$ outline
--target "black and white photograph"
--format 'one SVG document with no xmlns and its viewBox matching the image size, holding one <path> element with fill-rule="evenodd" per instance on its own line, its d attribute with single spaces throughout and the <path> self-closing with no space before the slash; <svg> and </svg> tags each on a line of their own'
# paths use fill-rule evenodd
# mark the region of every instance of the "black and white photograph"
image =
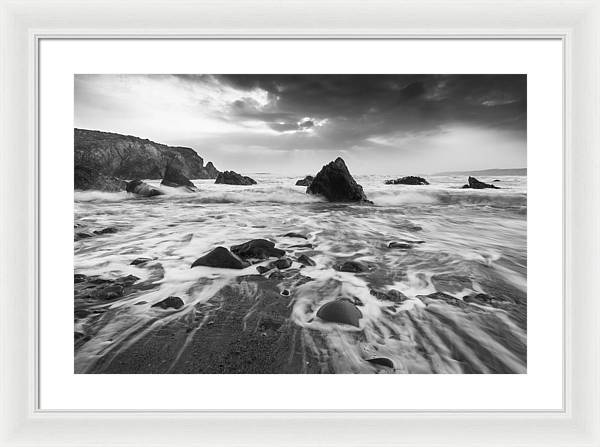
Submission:
<svg viewBox="0 0 600 447">
<path fill-rule="evenodd" d="M 527 374 L 527 74 L 74 74 L 74 373 L 80 374 Z"/>
</svg>

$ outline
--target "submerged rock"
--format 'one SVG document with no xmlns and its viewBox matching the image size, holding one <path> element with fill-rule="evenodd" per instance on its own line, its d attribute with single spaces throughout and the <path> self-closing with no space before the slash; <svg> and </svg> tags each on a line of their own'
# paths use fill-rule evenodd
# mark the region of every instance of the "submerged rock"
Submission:
<svg viewBox="0 0 600 447">
<path fill-rule="evenodd" d="M 401 178 L 395 179 L 387 180 L 383 183 L 390 185 L 391 184 L 395 185 L 399 184 L 408 185 L 429 185 L 429 182 L 425 179 L 421 177 L 417 176 L 406 176 Z"/>
<path fill-rule="evenodd" d="M 127 189 L 126 187 L 127 192 L 133 193 L 142 196 L 147 197 L 151 197 L 155 196 L 164 195 L 164 192 L 159 189 L 149 185 L 141 180 L 133 180 L 127 184 Z"/>
<path fill-rule="evenodd" d="M 219 246 L 207 254 L 197 259 L 194 262 L 191 267 L 202 266 L 221 268 L 242 269 L 249 266 L 249 264 L 230 252 L 226 247 Z"/>
<path fill-rule="evenodd" d="M 357 273 L 367 271 L 368 269 L 366 265 L 360 262 L 356 261 L 345 261 L 345 262 L 337 266 L 337 270 L 344 272 L 348 272 Z"/>
<path fill-rule="evenodd" d="M 316 264 L 316 262 L 305 254 L 301 254 L 297 259 L 298 262 L 306 266 L 315 266 Z"/>
<path fill-rule="evenodd" d="M 74 240 L 77 241 L 79 240 L 93 237 L 93 234 L 85 232 L 76 232 L 74 236 Z"/>
<path fill-rule="evenodd" d="M 165 173 L 161 182 L 161 185 L 172 187 L 184 187 L 191 191 L 197 191 L 196 186 L 178 169 L 169 164 L 165 169 Z"/>
<path fill-rule="evenodd" d="M 159 302 L 152 305 L 151 307 L 154 308 L 159 307 L 157 308 L 166 309 L 172 308 L 175 309 L 179 309 L 184 306 L 184 303 L 182 299 L 178 297 L 174 296 L 169 296 L 169 297 Z"/>
<path fill-rule="evenodd" d="M 152 260 L 151 258 L 146 258 L 140 257 L 142 258 L 137 258 L 130 263 L 130 265 L 138 266 L 136 265 L 142 265 Z"/>
<path fill-rule="evenodd" d="M 310 175 L 309 175 L 304 178 L 304 179 L 299 180 L 294 184 L 297 186 L 306 186 L 306 187 L 310 186 L 310 185 L 314 179 L 314 177 Z"/>
<path fill-rule="evenodd" d="M 235 254 L 243 259 L 255 258 L 256 259 L 266 259 L 270 257 L 280 257 L 285 255 L 285 251 L 280 249 L 275 248 L 275 243 L 265 239 L 254 239 L 241 244 L 232 246 L 231 251 Z"/>
<path fill-rule="evenodd" d="M 347 167 L 343 159 L 338 157 L 335 161 L 331 162 L 327 165 L 323 166 L 307 189 L 307 193 L 321 195 L 331 202 L 355 202 L 372 203 L 367 198 L 361 185 L 356 182 L 349 172 Z"/>
<path fill-rule="evenodd" d="M 94 234 L 98 235 L 111 234 L 118 232 L 118 231 L 116 228 L 112 227 L 108 227 L 103 229 L 94 231 Z"/>
<path fill-rule="evenodd" d="M 325 321 L 351 325 L 359 328 L 359 320 L 363 317 L 362 313 L 355 304 L 345 299 L 338 299 L 327 303 L 320 308 L 317 313 L 317 317 L 318 317 Z"/>
<path fill-rule="evenodd" d="M 515 301 L 509 298 L 501 297 L 493 297 L 484 293 L 477 293 L 464 296 L 463 299 L 464 302 L 477 304 L 487 306 L 491 306 L 495 307 L 507 303 L 514 303 Z"/>
<path fill-rule="evenodd" d="M 111 300 L 123 297 L 132 291 L 132 285 L 140 279 L 133 275 L 128 275 L 124 277 L 113 279 L 102 278 L 98 276 L 88 276 L 79 274 L 75 276 L 75 284 L 74 293 L 76 304 L 81 300 Z"/>
<path fill-rule="evenodd" d="M 426 295 L 416 295 L 422 302 L 428 306 L 433 303 L 438 302 L 442 302 L 462 308 L 468 305 L 461 300 L 442 292 L 436 292 Z"/>
<path fill-rule="evenodd" d="M 385 300 L 390 301 L 397 303 L 401 303 L 409 298 L 406 295 L 396 289 L 386 290 L 371 289 L 370 294 L 381 300 Z"/>
<path fill-rule="evenodd" d="M 373 364 L 388 367 L 393 369 L 394 368 L 394 364 L 392 360 L 388 358 L 383 357 L 379 357 L 377 358 L 367 359 L 366 361 Z"/>
<path fill-rule="evenodd" d="M 480 181 L 475 178 L 470 176 L 468 179 L 468 184 L 464 185 L 463 188 L 464 189 L 468 188 L 473 189 L 487 189 L 485 188 L 494 189 L 500 189 L 500 188 L 494 185 L 485 183 Z"/>
<path fill-rule="evenodd" d="M 252 185 L 257 183 L 255 180 L 249 177 L 241 175 L 233 171 L 225 171 L 218 174 L 215 181 L 215 184 L 245 185 Z"/>
<path fill-rule="evenodd" d="M 403 242 L 393 241 L 388 244 L 388 248 L 403 249 L 409 249 L 413 248 L 413 245 Z"/>
</svg>

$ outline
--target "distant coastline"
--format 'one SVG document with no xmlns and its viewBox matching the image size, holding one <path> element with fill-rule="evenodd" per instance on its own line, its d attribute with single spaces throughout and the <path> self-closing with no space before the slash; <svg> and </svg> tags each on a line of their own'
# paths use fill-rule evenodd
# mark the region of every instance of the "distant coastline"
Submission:
<svg viewBox="0 0 600 447">
<path fill-rule="evenodd" d="M 442 175 L 446 176 L 453 175 L 470 175 L 493 176 L 527 176 L 527 168 L 509 168 L 505 169 L 497 169 L 475 170 L 455 171 L 443 172 L 432 174 L 435 175 Z"/>
</svg>

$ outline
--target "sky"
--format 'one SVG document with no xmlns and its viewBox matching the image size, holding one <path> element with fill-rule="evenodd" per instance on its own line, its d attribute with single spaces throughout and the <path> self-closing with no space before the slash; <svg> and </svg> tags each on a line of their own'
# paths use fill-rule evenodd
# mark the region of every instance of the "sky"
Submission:
<svg viewBox="0 0 600 447">
<path fill-rule="evenodd" d="M 419 175 L 444 171 L 526 167 L 526 75 L 141 75 L 75 75 L 74 127 L 132 135 L 164 144 L 191 147 L 220 170 L 234 170 L 241 173 L 269 172 L 290 175 L 315 174 L 323 165 L 341 155 L 353 174 Z"/>
</svg>

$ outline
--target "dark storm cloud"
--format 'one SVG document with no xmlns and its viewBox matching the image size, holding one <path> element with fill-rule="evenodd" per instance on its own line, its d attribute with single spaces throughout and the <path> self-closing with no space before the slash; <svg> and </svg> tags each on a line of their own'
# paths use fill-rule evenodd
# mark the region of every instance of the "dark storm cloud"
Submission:
<svg viewBox="0 0 600 447">
<path fill-rule="evenodd" d="M 326 121 L 326 125 L 312 129 L 322 140 L 321 147 L 340 148 L 365 144 L 366 140 L 390 136 L 441 133 L 444 126 L 458 125 L 509 131 L 521 134 L 523 139 L 526 127 L 526 75 L 224 75 L 217 77 L 220 82 L 241 90 L 250 91 L 258 89 L 266 91 L 269 103 L 266 107 L 258 107 L 254 104 L 235 104 L 233 118 L 244 117 L 262 121 L 270 128 L 279 132 L 301 131 L 320 121 Z M 299 124 L 306 116 L 310 119 L 303 125 Z"/>
</svg>

